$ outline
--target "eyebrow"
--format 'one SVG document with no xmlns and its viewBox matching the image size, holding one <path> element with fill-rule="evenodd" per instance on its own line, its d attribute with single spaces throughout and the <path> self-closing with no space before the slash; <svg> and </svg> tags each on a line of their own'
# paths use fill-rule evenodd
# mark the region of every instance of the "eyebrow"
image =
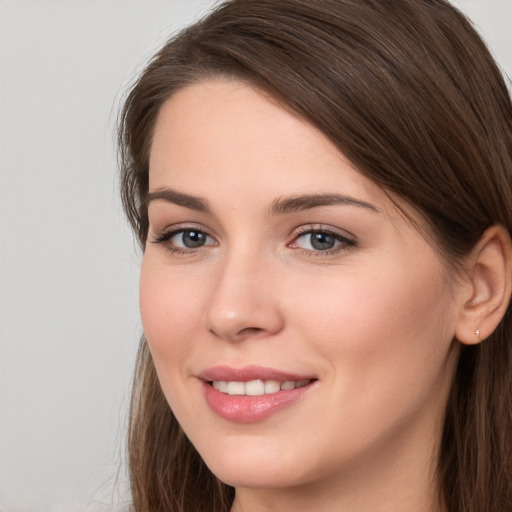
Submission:
<svg viewBox="0 0 512 512">
<path fill-rule="evenodd" d="M 378 209 L 370 203 L 363 201 L 345 195 L 328 193 L 326 194 L 315 194 L 301 195 L 285 198 L 278 198 L 273 202 L 269 211 L 272 214 L 283 214 L 311 209 L 324 206 L 349 205 L 364 208 L 379 213 Z"/>
<path fill-rule="evenodd" d="M 326 206 L 349 205 L 367 209 L 371 211 L 379 213 L 378 209 L 370 203 L 356 199 L 347 195 L 337 194 L 325 193 L 323 194 L 308 194 L 289 197 L 278 198 L 273 201 L 269 209 L 269 213 L 273 215 L 278 215 L 307 210 L 319 207 Z M 203 198 L 179 192 L 170 188 L 165 187 L 147 193 L 145 200 L 146 205 L 153 201 L 162 200 L 197 211 L 207 213 L 211 211 L 207 200 Z"/>
<path fill-rule="evenodd" d="M 210 210 L 208 203 L 205 199 L 187 194 L 182 193 L 169 188 L 160 188 L 146 194 L 145 201 L 147 207 L 151 201 L 162 200 L 168 202 L 194 210 L 201 212 L 209 212 Z"/>
</svg>

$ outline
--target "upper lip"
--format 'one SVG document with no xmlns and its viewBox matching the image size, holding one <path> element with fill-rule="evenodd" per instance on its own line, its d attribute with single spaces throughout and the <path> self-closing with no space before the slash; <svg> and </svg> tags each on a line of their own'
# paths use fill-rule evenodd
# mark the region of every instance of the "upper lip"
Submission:
<svg viewBox="0 0 512 512">
<path fill-rule="evenodd" d="M 250 365 L 238 368 L 231 367 L 226 365 L 222 365 L 209 368 L 200 373 L 198 376 L 201 380 L 210 381 L 246 382 L 256 380 L 274 380 L 282 382 L 287 381 L 297 381 L 315 379 L 315 377 L 310 375 L 301 375 L 271 368 L 254 365 Z"/>
</svg>

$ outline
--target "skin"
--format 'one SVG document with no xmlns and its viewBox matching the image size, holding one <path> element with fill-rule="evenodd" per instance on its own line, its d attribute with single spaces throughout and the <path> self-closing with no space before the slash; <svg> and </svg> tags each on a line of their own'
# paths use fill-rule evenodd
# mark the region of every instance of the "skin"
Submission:
<svg viewBox="0 0 512 512">
<path fill-rule="evenodd" d="M 458 350 L 454 336 L 463 301 L 457 284 L 447 282 L 445 267 L 436 249 L 410 224 L 378 186 L 366 178 L 316 129 L 250 86 L 235 81 L 218 79 L 189 86 L 174 94 L 163 106 L 157 120 L 150 156 L 150 192 L 155 195 L 149 206 L 150 228 L 141 271 L 140 302 L 143 325 L 165 396 L 182 427 L 211 470 L 223 481 L 237 488 L 233 511 L 293 510 L 298 511 L 440 511 L 434 483 L 435 461 L 443 415 Z M 206 403 L 199 374 L 208 367 L 259 365 L 318 379 L 302 398 L 259 422 L 243 423 L 228 421 L 215 414 Z M 272 212 L 272 206 L 292 196 L 339 193 L 356 201 Z M 327 251 L 313 247 L 310 231 L 334 232 L 335 246 Z M 185 248 L 181 230 L 203 231 L 205 244 L 194 248 Z M 166 189 L 202 199 L 199 205 L 175 195 L 157 198 Z M 170 231 L 176 234 L 157 244 Z"/>
</svg>

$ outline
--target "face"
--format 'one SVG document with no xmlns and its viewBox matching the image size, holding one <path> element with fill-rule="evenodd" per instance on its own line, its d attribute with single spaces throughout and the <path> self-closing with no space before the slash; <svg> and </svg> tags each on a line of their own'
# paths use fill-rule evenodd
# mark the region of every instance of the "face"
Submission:
<svg viewBox="0 0 512 512">
<path fill-rule="evenodd" d="M 141 271 L 140 298 L 142 321 L 163 391 L 178 421 L 211 470 L 224 482 L 240 487 L 269 488 L 300 486 L 353 477 L 361 467 L 366 475 L 408 463 L 411 474 L 429 460 L 438 434 L 455 361 L 453 337 L 457 315 L 456 291 L 446 282 L 443 264 L 434 250 L 377 186 L 358 172 L 323 134 L 258 91 L 242 83 L 220 79 L 188 86 L 165 103 L 157 120 L 150 156 L 149 232 Z"/>
</svg>

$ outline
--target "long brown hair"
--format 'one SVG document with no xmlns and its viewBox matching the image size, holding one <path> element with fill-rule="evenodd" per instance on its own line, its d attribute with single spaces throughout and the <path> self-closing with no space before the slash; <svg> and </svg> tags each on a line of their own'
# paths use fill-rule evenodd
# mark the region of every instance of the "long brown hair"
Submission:
<svg viewBox="0 0 512 512">
<path fill-rule="evenodd" d="M 423 215 L 448 268 L 454 271 L 489 226 L 500 223 L 512 234 L 512 106 L 505 82 L 486 47 L 466 18 L 445 0 L 234 0 L 223 3 L 210 14 L 169 41 L 147 66 L 127 97 L 121 116 L 119 135 L 121 163 L 122 198 L 128 218 L 143 248 L 149 227 L 145 200 L 148 189 L 148 159 L 155 119 L 163 103 L 179 88 L 215 76 L 235 77 L 260 88 L 316 126 L 371 180 L 407 201 Z M 493 335 L 478 346 L 463 346 L 447 407 L 437 471 L 440 496 L 451 512 L 503 512 L 512 509 L 512 315 L 511 306 Z M 141 340 L 133 389 L 129 433 L 129 460 L 134 508 L 138 512 L 229 511 L 235 492 L 212 475 L 180 428 L 161 391 L 145 339 Z"/>
</svg>

